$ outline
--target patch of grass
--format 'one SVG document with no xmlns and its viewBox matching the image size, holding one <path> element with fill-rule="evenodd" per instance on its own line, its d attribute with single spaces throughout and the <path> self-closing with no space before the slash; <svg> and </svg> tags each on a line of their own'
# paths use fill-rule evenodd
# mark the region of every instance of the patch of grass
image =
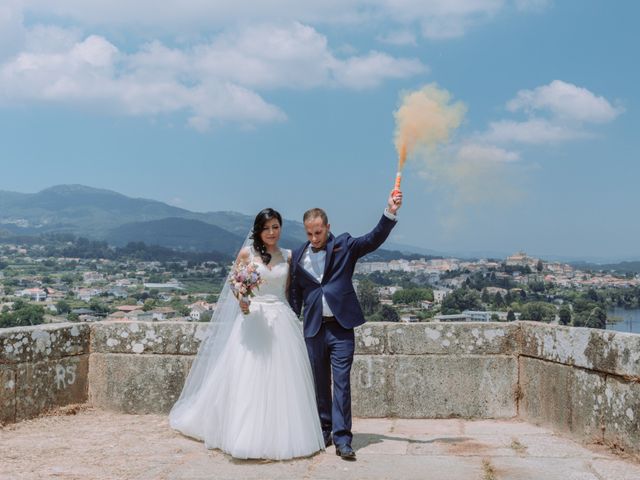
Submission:
<svg viewBox="0 0 640 480">
<path fill-rule="evenodd" d="M 482 462 L 483 474 L 483 480 L 497 480 L 495 469 L 491 463 L 490 460 L 485 458 Z"/>
<path fill-rule="evenodd" d="M 513 437 L 510 447 L 520 455 L 522 455 L 526 454 L 527 448 L 526 446 L 519 442 L 519 440 Z"/>
</svg>

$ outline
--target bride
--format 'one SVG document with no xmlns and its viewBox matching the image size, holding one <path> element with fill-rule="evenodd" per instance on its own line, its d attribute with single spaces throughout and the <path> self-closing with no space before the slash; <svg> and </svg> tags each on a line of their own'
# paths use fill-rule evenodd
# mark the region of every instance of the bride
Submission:
<svg viewBox="0 0 640 480">
<path fill-rule="evenodd" d="M 227 281 L 220 296 L 209 329 L 207 338 L 203 340 L 180 397 L 169 414 L 170 426 L 186 435 L 203 441 L 207 448 L 217 448 L 237 458 L 255 458 L 281 460 L 312 455 L 325 447 L 317 410 L 313 379 L 306 348 L 297 317 L 289 306 L 285 297 L 291 252 L 278 247 L 282 224 L 281 214 L 267 207 L 256 216 L 252 233 L 238 255 L 235 266 L 254 263 L 262 281 L 251 301 L 236 300 Z"/>
</svg>

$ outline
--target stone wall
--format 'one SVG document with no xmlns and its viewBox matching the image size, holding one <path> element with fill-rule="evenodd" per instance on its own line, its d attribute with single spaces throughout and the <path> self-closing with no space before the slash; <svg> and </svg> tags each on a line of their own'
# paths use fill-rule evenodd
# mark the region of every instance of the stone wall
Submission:
<svg viewBox="0 0 640 480">
<path fill-rule="evenodd" d="M 518 414 L 524 419 L 534 423 L 544 424 L 582 440 L 603 442 L 623 450 L 640 453 L 640 335 L 580 328 L 554 326 L 531 322 L 521 322 L 522 344 L 519 365 L 519 384 L 522 397 Z"/>
<path fill-rule="evenodd" d="M 83 403 L 87 401 L 90 327 L 82 324 L 52 324 L 39 327 L 0 329 L 0 423 L 10 423 L 35 417 L 53 408 L 74 403 Z"/>
<path fill-rule="evenodd" d="M 518 372 L 517 357 L 517 334 L 519 327 L 515 324 L 416 324 L 372 323 L 356 329 L 356 354 L 352 375 L 353 415 L 368 417 L 447 417 L 511 418 L 517 414 L 516 389 Z M 154 323 L 106 322 L 95 325 L 91 343 L 90 374 L 90 401 L 97 406 L 133 413 L 167 413 L 179 395 L 193 358 L 208 326 L 196 323 L 170 322 Z"/>
<path fill-rule="evenodd" d="M 356 353 L 352 374 L 353 415 L 367 417 L 445 418 L 522 418 L 533 423 L 544 424 L 582 440 L 606 442 L 640 454 L 640 336 L 615 332 L 554 326 L 530 322 L 507 323 L 370 323 L 356 329 Z M 65 324 L 0 330 L 0 423 L 7 423 L 33 417 L 56 406 L 87 401 L 98 407 L 129 413 L 167 413 L 179 395 L 197 350 L 209 327 L 205 324 L 174 322 L 102 322 L 91 325 Z"/>
</svg>

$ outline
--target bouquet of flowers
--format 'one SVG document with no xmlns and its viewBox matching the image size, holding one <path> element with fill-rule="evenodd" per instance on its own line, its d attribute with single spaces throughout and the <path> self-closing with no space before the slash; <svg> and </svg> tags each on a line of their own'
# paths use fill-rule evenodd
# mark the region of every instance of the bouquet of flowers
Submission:
<svg viewBox="0 0 640 480">
<path fill-rule="evenodd" d="M 239 299 L 245 299 L 255 295 L 254 290 L 258 289 L 260 285 L 263 281 L 255 263 L 253 263 L 236 265 L 230 275 L 230 287 L 233 294 Z"/>
</svg>

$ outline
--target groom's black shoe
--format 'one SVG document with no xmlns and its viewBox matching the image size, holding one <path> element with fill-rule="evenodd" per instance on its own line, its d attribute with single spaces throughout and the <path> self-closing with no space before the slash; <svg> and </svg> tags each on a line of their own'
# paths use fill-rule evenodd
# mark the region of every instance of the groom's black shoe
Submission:
<svg viewBox="0 0 640 480">
<path fill-rule="evenodd" d="M 340 456 L 343 460 L 347 460 L 354 461 L 356 460 L 356 455 L 354 451 L 351 446 L 352 445 L 346 444 L 344 445 L 337 445 L 336 448 L 336 455 Z"/>
</svg>

